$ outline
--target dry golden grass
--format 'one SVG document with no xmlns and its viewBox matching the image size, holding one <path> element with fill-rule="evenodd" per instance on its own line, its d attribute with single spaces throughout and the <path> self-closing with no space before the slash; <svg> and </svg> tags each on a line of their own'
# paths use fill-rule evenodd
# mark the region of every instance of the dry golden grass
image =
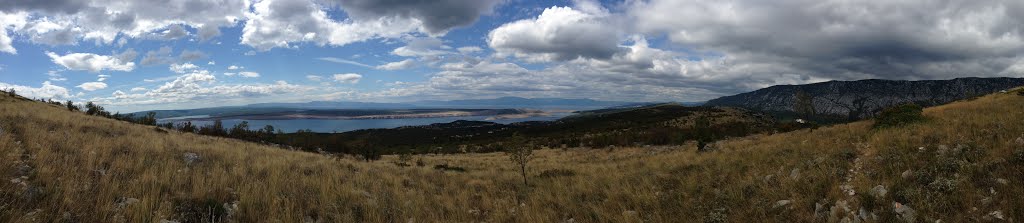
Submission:
<svg viewBox="0 0 1024 223">
<path fill-rule="evenodd" d="M 960 222 L 993 219 L 997 210 L 1005 220 L 1023 220 L 1024 141 L 1024 96 L 998 94 L 925 110 L 929 121 L 898 128 L 872 130 L 870 121 L 781 134 L 751 136 L 716 143 L 717 152 L 695 153 L 695 146 L 603 149 L 539 150 L 530 164 L 530 186 L 524 187 L 511 162 L 502 153 L 417 156 L 426 166 L 398 167 L 396 155 L 371 163 L 316 154 L 292 151 L 228 139 L 159 131 L 149 127 L 74 113 L 55 107 L 0 95 L 0 222 L 157 222 L 163 219 L 183 221 L 276 222 L 566 222 L 689 222 L 838 221 L 844 218 L 853 220 L 862 207 L 870 221 L 894 221 L 903 216 L 893 212 L 895 201 L 914 209 L 916 221 Z M 465 172 L 435 170 L 432 166 L 440 164 L 465 168 Z M 880 184 L 889 191 L 886 196 L 871 196 L 870 190 Z M 187 165 L 186 153 L 198 154 L 200 161 Z M 901 176 L 907 169 L 913 173 L 906 178 Z M 789 204 L 775 205 L 788 199 Z"/>
</svg>

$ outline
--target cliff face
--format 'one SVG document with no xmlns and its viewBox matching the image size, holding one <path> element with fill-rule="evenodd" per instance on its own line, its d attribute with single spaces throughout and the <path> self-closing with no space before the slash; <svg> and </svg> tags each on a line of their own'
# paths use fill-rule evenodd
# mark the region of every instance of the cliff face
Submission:
<svg viewBox="0 0 1024 223">
<path fill-rule="evenodd" d="M 838 117 L 843 117 L 853 120 L 870 117 L 883 108 L 898 104 L 909 103 L 915 103 L 924 106 L 933 106 L 952 102 L 958 100 L 979 96 L 1024 85 L 1024 78 L 960 78 L 951 80 L 904 81 L 888 80 L 833 81 L 803 85 L 786 85 L 774 86 L 747 93 L 723 97 L 708 101 L 705 105 L 714 106 L 733 106 L 769 112 L 794 112 L 794 105 L 796 101 L 796 93 L 801 91 L 810 96 L 816 114 Z"/>
</svg>

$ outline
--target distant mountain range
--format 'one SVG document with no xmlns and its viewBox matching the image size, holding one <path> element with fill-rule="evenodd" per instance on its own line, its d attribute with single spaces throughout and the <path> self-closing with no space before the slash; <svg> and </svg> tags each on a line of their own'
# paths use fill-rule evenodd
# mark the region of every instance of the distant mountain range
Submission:
<svg viewBox="0 0 1024 223">
<path fill-rule="evenodd" d="M 571 110 L 586 110 L 625 106 L 626 107 L 652 104 L 646 103 L 611 101 L 603 101 L 588 99 L 538 98 L 502 97 L 493 99 L 477 99 L 444 101 L 438 100 L 433 100 L 399 103 L 352 102 L 318 101 L 299 103 L 263 103 L 240 106 L 218 107 L 194 109 L 146 111 L 132 113 L 137 116 L 144 115 L 149 112 L 157 112 L 157 118 L 167 118 L 189 116 L 241 116 L 272 113 L 282 113 L 315 110 L 396 110 L 419 109 L 548 109 Z"/>
<path fill-rule="evenodd" d="M 886 107 L 906 103 L 914 103 L 924 106 L 933 106 L 992 93 L 1024 85 L 1024 78 L 959 78 L 950 80 L 926 80 L 916 81 L 894 80 L 880 80 L 874 79 L 854 81 L 833 81 L 801 85 L 779 85 L 736 95 L 723 97 L 705 102 L 709 106 L 724 106 L 739 107 L 773 113 L 794 113 L 797 92 L 803 92 L 810 96 L 816 114 L 841 119 L 854 120 L 873 116 L 877 112 Z"/>
<path fill-rule="evenodd" d="M 319 109 L 398 109 L 421 108 L 516 108 L 547 109 L 551 108 L 560 109 L 593 109 L 631 104 L 634 102 L 606 101 L 601 101 L 589 99 L 540 98 L 504 97 L 492 99 L 478 99 L 456 100 L 445 101 L 439 100 L 429 100 L 400 103 L 347 102 L 318 101 L 303 103 L 265 103 L 249 105 L 245 107 L 279 107 L 296 108 Z"/>
</svg>

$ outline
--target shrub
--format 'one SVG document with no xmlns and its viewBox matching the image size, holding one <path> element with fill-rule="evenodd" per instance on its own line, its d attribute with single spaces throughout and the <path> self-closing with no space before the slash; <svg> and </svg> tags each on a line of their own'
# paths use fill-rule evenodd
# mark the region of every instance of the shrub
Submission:
<svg viewBox="0 0 1024 223">
<path fill-rule="evenodd" d="M 574 171 L 566 169 L 549 169 L 551 170 L 546 170 L 541 172 L 538 176 L 538 177 L 543 178 L 566 177 L 571 176 L 575 176 L 576 174 Z"/>
<path fill-rule="evenodd" d="M 410 163 L 413 157 L 412 158 L 412 154 L 407 152 L 408 153 L 403 153 L 398 156 L 398 160 L 396 164 L 401 167 L 402 167 L 410 166 Z"/>
<path fill-rule="evenodd" d="M 922 114 L 922 107 L 915 104 L 905 104 L 901 105 L 890 107 L 883 110 L 876 118 L 874 126 L 876 128 L 881 128 L 901 126 L 912 123 L 924 120 L 924 116 Z"/>
<path fill-rule="evenodd" d="M 461 167 L 455 166 L 450 166 L 447 164 L 440 164 L 434 166 L 434 169 L 446 171 L 465 172 L 466 172 L 466 169 Z"/>
</svg>

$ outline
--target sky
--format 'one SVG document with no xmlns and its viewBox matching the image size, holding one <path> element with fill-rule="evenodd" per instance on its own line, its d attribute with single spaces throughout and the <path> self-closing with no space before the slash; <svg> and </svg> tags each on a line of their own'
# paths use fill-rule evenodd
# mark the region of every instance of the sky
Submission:
<svg viewBox="0 0 1024 223">
<path fill-rule="evenodd" d="M 114 111 L 128 112 L 157 109 L 178 109 L 274 102 L 342 101 L 391 102 L 493 98 L 505 96 L 579 98 L 625 101 L 701 101 L 775 85 L 800 84 L 836 80 L 883 79 L 915 80 L 966 77 L 1024 77 L 1024 1 L 1006 0 L 951 1 L 947 0 L 712 0 L 601 0 L 133 0 L 0 0 L 0 89 L 14 89 L 25 97 L 94 102 Z"/>
</svg>

